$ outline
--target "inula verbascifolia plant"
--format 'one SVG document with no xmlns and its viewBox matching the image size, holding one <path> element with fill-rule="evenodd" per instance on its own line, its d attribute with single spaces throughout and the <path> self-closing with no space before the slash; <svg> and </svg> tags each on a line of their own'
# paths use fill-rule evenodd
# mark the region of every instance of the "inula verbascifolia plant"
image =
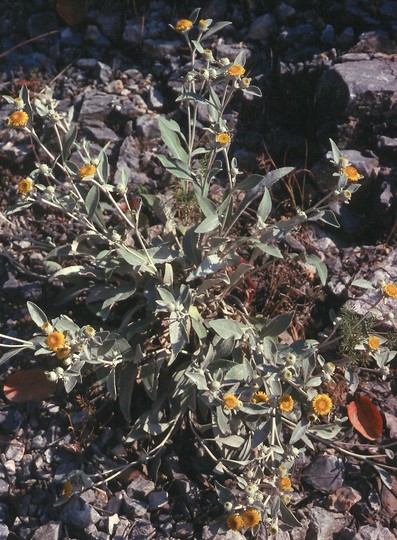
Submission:
<svg viewBox="0 0 397 540">
<path fill-rule="evenodd" d="M 7 210 L 8 219 L 35 203 L 61 213 L 84 231 L 68 245 L 51 246 L 44 267 L 50 278 L 74 284 L 75 295 L 82 294 L 96 317 L 82 328 L 64 314 L 50 320 L 38 305 L 28 302 L 28 311 L 38 330 L 30 341 L 1 335 L 10 349 L 2 358 L 2 363 L 26 348 L 57 361 L 57 367 L 46 371 L 49 379 L 61 382 L 68 393 L 93 372 L 111 397 L 118 400 L 123 416 L 132 425 L 125 442 L 136 445 L 142 464 L 159 459 L 166 443 L 181 429 L 193 436 L 214 466 L 210 480 L 219 497 L 220 518 L 210 526 L 215 534 L 230 530 L 256 533 L 264 524 L 272 535 L 281 529 L 300 525 L 288 507 L 294 489 L 292 477 L 295 459 L 304 449 L 314 449 L 313 441 L 332 442 L 340 433 L 347 419 L 338 415 L 328 389 L 336 367 L 320 354 L 325 344 L 312 340 L 283 340 L 295 313 L 281 313 L 271 319 L 255 312 L 242 295 L 247 278 L 252 279 L 274 259 L 299 260 L 314 266 L 323 285 L 328 277 L 325 264 L 316 255 L 289 253 L 281 245 L 286 234 L 316 220 L 338 228 L 338 221 L 329 207 L 332 202 L 347 203 L 359 186 L 360 175 L 331 141 L 337 186 L 310 208 L 278 221 L 272 215 L 271 186 L 294 171 L 290 166 L 244 177 L 231 153 L 232 134 L 224 115 L 236 92 L 261 97 L 261 92 L 247 75 L 243 51 L 233 61 L 219 57 L 206 46 L 209 37 L 231 23 L 200 19 L 198 8 L 187 18 L 178 21 L 173 29 L 184 37 L 191 54 L 176 103 L 181 109 L 181 123 L 163 116 L 158 119 L 165 152 L 156 156 L 169 175 L 172 195 L 133 193 L 129 171 L 124 168 L 116 185 L 107 162 L 106 146 L 98 155 L 92 155 L 88 141 L 79 139 L 72 108 L 67 115 L 57 112 L 57 104 L 48 88 L 31 102 L 25 87 L 16 98 L 4 96 L 10 107 L 8 128 L 28 131 L 39 159 L 34 170 L 18 183 L 19 202 Z M 355 344 L 376 366 L 385 377 L 394 354 L 385 339 L 372 332 Z M 50 150 L 35 129 L 37 116 L 41 118 L 41 131 L 53 130 L 60 149 Z M 150 405 L 137 418 L 133 413 L 138 387 L 145 390 Z M 378 287 L 378 301 L 397 297 L 397 286 L 386 282 Z M 77 482 L 77 472 L 68 495 L 93 483 L 86 474 L 84 482 Z M 326 338 L 326 343 L 338 338 L 338 319 L 333 333 Z M 357 366 L 352 366 L 348 378 L 357 382 Z M 83 166 L 79 166 L 70 157 L 79 153 Z M 255 217 L 247 217 L 246 209 L 253 208 Z M 372 286 L 366 282 L 355 282 L 359 286 Z M 116 476 L 112 471 L 102 481 Z"/>
</svg>

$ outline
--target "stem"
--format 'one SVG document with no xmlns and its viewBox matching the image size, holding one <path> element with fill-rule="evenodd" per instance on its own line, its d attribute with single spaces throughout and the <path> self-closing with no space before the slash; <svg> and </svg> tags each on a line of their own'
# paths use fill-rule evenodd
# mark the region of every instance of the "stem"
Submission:
<svg viewBox="0 0 397 540">
<path fill-rule="evenodd" d="M 26 345 L 32 348 L 33 348 L 33 346 L 32 342 L 28 341 L 18 338 L 10 336 L 0 333 L 0 338 L 2 338 L 8 340 L 15 341 L 22 344 Z M 0 343 L 0 347 L 18 347 L 21 345 L 1 344 Z"/>
</svg>

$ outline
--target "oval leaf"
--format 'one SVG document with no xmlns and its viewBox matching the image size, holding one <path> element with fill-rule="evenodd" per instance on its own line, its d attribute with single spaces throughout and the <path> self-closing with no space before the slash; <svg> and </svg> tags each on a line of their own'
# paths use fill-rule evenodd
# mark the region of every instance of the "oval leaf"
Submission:
<svg viewBox="0 0 397 540">
<path fill-rule="evenodd" d="M 381 435 L 383 427 L 383 421 L 378 407 L 366 396 L 359 395 L 347 406 L 348 417 L 354 428 L 366 438 L 373 441 L 377 439 Z"/>
<path fill-rule="evenodd" d="M 8 376 L 5 382 L 3 390 L 5 396 L 9 401 L 16 402 L 40 401 L 45 399 L 54 394 L 56 389 L 56 382 L 50 381 L 47 378 L 44 371 L 40 369 L 32 369 L 28 370 L 22 370 L 14 372 Z"/>
</svg>

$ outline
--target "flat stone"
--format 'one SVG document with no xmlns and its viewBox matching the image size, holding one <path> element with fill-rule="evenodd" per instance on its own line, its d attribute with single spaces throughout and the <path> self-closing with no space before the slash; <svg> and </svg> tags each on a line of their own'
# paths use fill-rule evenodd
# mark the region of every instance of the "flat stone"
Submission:
<svg viewBox="0 0 397 540">
<path fill-rule="evenodd" d="M 122 38 L 123 38 L 123 41 L 131 45 L 138 46 L 142 44 L 143 37 L 142 34 L 142 25 L 131 21 L 126 21 Z"/>
<path fill-rule="evenodd" d="M 132 498 L 128 497 L 128 495 L 124 493 L 123 500 L 124 513 L 129 519 L 133 519 L 145 516 L 148 511 L 148 506 L 147 504 Z"/>
<path fill-rule="evenodd" d="M 103 123 L 100 123 L 96 125 L 86 125 L 86 131 L 91 135 L 92 139 L 99 143 L 105 144 L 106 142 L 110 142 L 115 143 L 119 142 L 120 138 L 114 131 L 109 128 Z"/>
<path fill-rule="evenodd" d="M 267 39 L 275 33 L 277 29 L 277 25 L 276 18 L 271 14 L 268 13 L 256 18 L 251 25 L 248 31 L 248 37 L 253 40 L 260 40 Z"/>
<path fill-rule="evenodd" d="M 349 524 L 352 518 L 341 513 L 330 512 L 320 507 L 314 507 L 309 510 L 308 516 L 310 523 L 307 538 L 315 538 L 323 540 L 332 540 L 345 527 Z"/>
<path fill-rule="evenodd" d="M 350 511 L 351 507 L 361 500 L 361 494 L 356 490 L 350 486 L 343 486 L 337 489 L 333 494 L 329 495 L 328 500 L 328 509 L 333 511 L 345 513 Z"/>
<path fill-rule="evenodd" d="M 44 525 L 38 528 L 35 532 L 31 539 L 32 540 L 62 540 L 62 524 L 59 522 L 49 522 Z"/>
<path fill-rule="evenodd" d="M 100 514 L 88 504 L 81 500 L 77 496 L 73 496 L 67 503 L 59 514 L 60 519 L 66 524 L 76 527 L 80 529 L 84 529 L 93 523 L 97 523 L 101 518 Z"/>
<path fill-rule="evenodd" d="M 181 42 L 174 40 L 160 40 L 146 39 L 143 43 L 143 54 L 148 56 L 151 58 L 158 59 L 162 60 L 169 59 L 171 55 L 176 55 L 181 46 Z"/>
<path fill-rule="evenodd" d="M 145 498 L 149 496 L 149 494 L 155 490 L 155 484 L 150 480 L 142 476 L 139 476 L 133 480 L 128 486 L 126 490 L 128 497 L 136 497 Z"/>
<path fill-rule="evenodd" d="M 23 458 L 25 451 L 25 445 L 21 442 L 17 440 L 13 440 L 7 448 L 5 452 L 5 455 L 6 459 L 11 460 L 18 462 Z"/>
<path fill-rule="evenodd" d="M 168 503 L 168 494 L 166 491 L 162 490 L 163 491 L 153 491 L 149 496 L 149 510 L 152 511 L 158 508 L 165 507 Z"/>
<path fill-rule="evenodd" d="M 94 121 L 100 121 L 104 122 L 112 110 L 115 104 L 115 97 L 104 92 L 92 91 L 86 91 L 79 116 L 79 122 L 83 124 Z"/>
<path fill-rule="evenodd" d="M 353 540 L 395 540 L 395 536 L 390 530 L 383 526 L 378 522 L 376 526 L 370 525 L 365 525 L 360 528 L 358 533 L 354 536 Z"/>
<path fill-rule="evenodd" d="M 325 454 L 316 456 L 308 466 L 304 469 L 305 481 L 314 488 L 324 492 L 332 493 L 342 486 L 344 479 L 344 466 L 343 461 L 335 456 Z"/>
</svg>

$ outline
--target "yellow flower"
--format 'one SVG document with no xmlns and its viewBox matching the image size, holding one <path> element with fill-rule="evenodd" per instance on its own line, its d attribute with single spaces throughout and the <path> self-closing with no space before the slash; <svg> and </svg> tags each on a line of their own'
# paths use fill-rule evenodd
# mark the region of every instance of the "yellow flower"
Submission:
<svg viewBox="0 0 397 540">
<path fill-rule="evenodd" d="M 233 64 L 226 70 L 227 75 L 234 77 L 238 77 L 244 75 L 245 71 L 245 68 L 239 64 Z"/>
<path fill-rule="evenodd" d="M 347 177 L 348 181 L 352 182 L 356 182 L 362 178 L 364 177 L 358 172 L 356 168 L 350 165 L 349 165 L 347 166 L 342 167 L 342 173 L 344 173 Z"/>
<path fill-rule="evenodd" d="M 33 181 L 29 178 L 23 178 L 18 184 L 18 193 L 22 195 L 26 195 L 32 190 L 33 186 Z"/>
<path fill-rule="evenodd" d="M 233 394 L 225 394 L 223 398 L 223 405 L 225 409 L 232 409 L 236 408 L 238 404 L 238 400 L 236 396 Z"/>
<path fill-rule="evenodd" d="M 241 517 L 244 523 L 244 524 L 247 528 L 251 528 L 258 524 L 261 520 L 261 517 L 259 511 L 254 508 L 247 508 L 243 513 Z"/>
<path fill-rule="evenodd" d="M 278 401 L 279 407 L 283 412 L 291 412 L 293 408 L 294 404 L 294 400 L 289 394 L 285 394 L 280 397 Z"/>
<path fill-rule="evenodd" d="M 24 111 L 20 110 L 15 110 L 17 111 L 12 112 L 9 117 L 8 120 L 8 124 L 14 127 L 22 127 L 26 125 L 29 119 L 29 118 L 28 114 Z"/>
<path fill-rule="evenodd" d="M 200 19 L 198 23 L 198 27 L 200 32 L 203 32 L 207 30 L 210 25 L 212 21 L 211 19 Z"/>
<path fill-rule="evenodd" d="M 79 169 L 79 176 L 81 179 L 85 177 L 94 175 L 97 169 L 96 169 L 95 165 L 91 164 L 86 164 Z"/>
<path fill-rule="evenodd" d="M 70 347 L 66 346 L 56 350 L 56 356 L 58 360 L 63 360 L 67 358 L 70 354 L 71 350 Z"/>
<path fill-rule="evenodd" d="M 286 476 L 282 476 L 279 480 L 279 488 L 283 491 L 287 491 L 291 489 L 292 485 L 290 478 Z"/>
<path fill-rule="evenodd" d="M 332 399 L 326 394 L 319 394 L 312 400 L 312 404 L 314 411 L 317 415 L 325 415 L 329 413 L 332 407 Z"/>
<path fill-rule="evenodd" d="M 383 292 L 385 295 L 386 296 L 395 299 L 397 298 L 397 286 L 392 283 L 386 283 L 383 287 Z"/>
<path fill-rule="evenodd" d="M 241 530 L 244 524 L 243 520 L 240 515 L 236 514 L 232 514 L 227 518 L 226 523 L 227 527 L 233 531 L 237 531 Z"/>
<path fill-rule="evenodd" d="M 375 351 L 378 350 L 378 349 L 380 345 L 380 339 L 376 336 L 370 336 L 367 342 L 370 349 Z"/>
<path fill-rule="evenodd" d="M 252 397 L 252 402 L 256 404 L 259 403 L 266 403 L 270 400 L 269 399 L 265 392 L 261 391 L 257 391 Z"/>
<path fill-rule="evenodd" d="M 61 332 L 55 331 L 48 335 L 45 341 L 47 347 L 54 351 L 56 351 L 59 349 L 63 348 L 65 344 L 65 337 L 63 333 Z"/>
<path fill-rule="evenodd" d="M 225 132 L 223 132 L 216 135 L 216 142 L 222 145 L 226 145 L 230 143 L 231 142 L 231 138 L 229 134 Z"/>
<path fill-rule="evenodd" d="M 182 19 L 178 21 L 175 26 L 175 29 L 180 32 L 186 32 L 190 30 L 193 25 L 192 21 L 186 19 Z"/>
</svg>

